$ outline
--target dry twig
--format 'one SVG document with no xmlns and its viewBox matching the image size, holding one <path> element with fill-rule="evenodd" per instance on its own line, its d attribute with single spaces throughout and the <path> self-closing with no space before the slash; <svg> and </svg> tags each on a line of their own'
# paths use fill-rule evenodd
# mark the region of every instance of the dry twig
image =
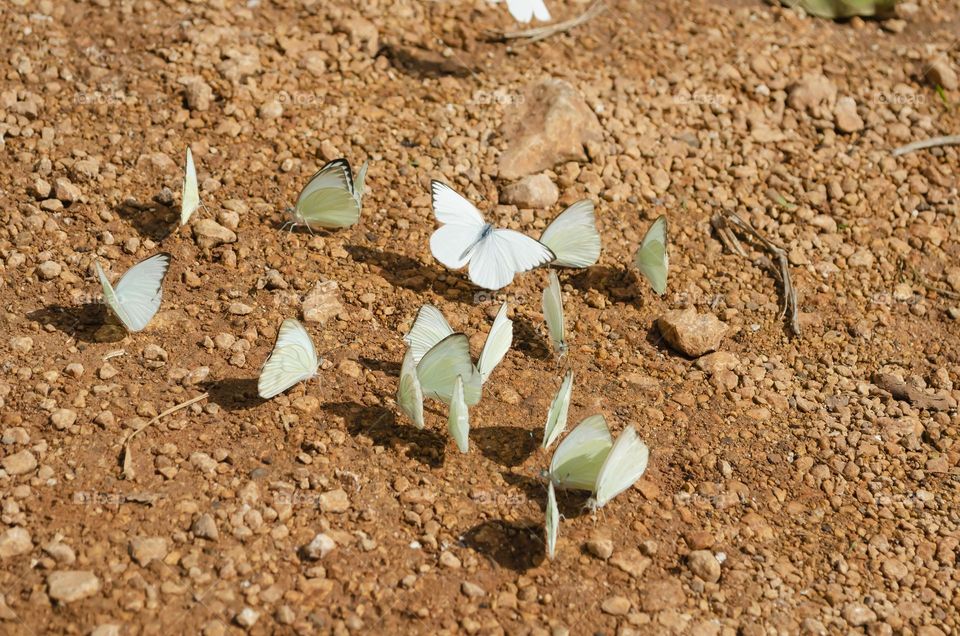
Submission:
<svg viewBox="0 0 960 636">
<path fill-rule="evenodd" d="M 540 27 L 518 31 L 494 33 L 492 38 L 500 41 L 517 40 L 522 40 L 519 45 L 530 44 L 572 29 L 583 24 L 601 14 L 607 7 L 602 0 L 596 0 L 584 13 L 577 17 L 561 22 Z"/>
<path fill-rule="evenodd" d="M 747 254 L 734 232 L 739 231 L 773 256 L 777 260 L 776 264 L 766 258 L 759 258 L 756 263 L 772 271 L 781 284 L 783 291 L 783 299 L 781 317 L 788 316 L 791 330 L 796 335 L 800 336 L 798 297 L 791 278 L 788 259 L 785 250 L 765 237 L 748 222 L 731 212 L 720 212 L 713 217 L 712 224 L 722 242 L 733 253 L 748 258 Z"/>
<path fill-rule="evenodd" d="M 896 157 L 920 150 L 951 145 L 960 145 L 960 135 L 953 135 L 951 136 L 942 136 L 914 142 L 896 148 L 892 151 L 892 155 Z"/>
<path fill-rule="evenodd" d="M 951 300 L 960 300 L 960 294 L 933 284 L 929 281 L 925 275 L 912 265 L 908 263 L 903 259 L 900 259 L 900 270 L 907 269 L 916 281 L 927 290 L 933 292 Z"/>
<path fill-rule="evenodd" d="M 122 455 L 123 477 L 131 480 L 134 476 L 130 448 L 130 444 L 137 435 L 163 418 L 187 407 L 193 404 L 209 397 L 209 393 L 206 392 L 202 394 L 174 406 L 158 415 L 126 436 L 122 443 Z"/>
</svg>

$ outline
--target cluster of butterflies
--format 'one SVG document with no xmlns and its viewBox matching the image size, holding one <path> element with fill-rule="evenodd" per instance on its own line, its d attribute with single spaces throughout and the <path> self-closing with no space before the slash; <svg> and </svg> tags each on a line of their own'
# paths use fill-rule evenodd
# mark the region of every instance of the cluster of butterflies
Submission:
<svg viewBox="0 0 960 636">
<path fill-rule="evenodd" d="M 486 222 L 477 207 L 448 186 L 435 180 L 431 183 L 433 211 L 440 226 L 429 239 L 434 258 L 453 270 L 467 267 L 470 280 L 476 285 L 493 291 L 507 286 L 518 273 L 544 266 L 550 267 L 541 307 L 553 347 L 561 357 L 567 350 L 562 291 L 556 267 L 585 268 L 597 263 L 602 248 L 591 200 L 581 200 L 566 208 L 542 233 L 539 240 Z M 449 406 L 448 429 L 461 453 L 469 451 L 470 407 L 480 402 L 483 386 L 512 345 L 513 323 L 507 316 L 508 306 L 504 302 L 495 317 L 476 365 L 471 358 L 468 336 L 454 331 L 438 308 L 424 304 L 404 340 L 408 346 L 402 362 L 396 400 L 400 409 L 419 428 L 425 427 L 423 399 L 433 398 Z M 554 487 L 591 491 L 588 507 L 596 510 L 637 481 L 646 469 L 649 452 L 630 425 L 614 443 L 602 414 L 586 418 L 559 444 L 546 475 L 549 479 L 546 518 L 548 553 L 553 558 L 559 526 L 559 515 Z M 282 228 L 343 228 L 360 221 L 367 164 L 363 165 L 355 178 L 346 159 L 337 159 L 324 165 L 303 187 Z M 160 308 L 163 282 L 172 259 L 169 253 L 158 253 L 134 265 L 113 286 L 98 260 L 95 264 L 105 303 L 129 332 L 142 331 Z M 282 321 L 272 352 L 263 365 L 258 382 L 259 397 L 268 400 L 301 382 L 316 378 L 321 361 L 306 329 L 295 318 Z M 634 257 L 635 265 L 659 295 L 665 293 L 668 269 L 666 218 L 661 216 L 652 223 Z M 547 450 L 565 429 L 574 376 L 568 371 L 549 409 L 542 447 Z M 180 226 L 185 226 L 201 204 L 194 159 L 187 148 L 181 204 Z"/>
</svg>

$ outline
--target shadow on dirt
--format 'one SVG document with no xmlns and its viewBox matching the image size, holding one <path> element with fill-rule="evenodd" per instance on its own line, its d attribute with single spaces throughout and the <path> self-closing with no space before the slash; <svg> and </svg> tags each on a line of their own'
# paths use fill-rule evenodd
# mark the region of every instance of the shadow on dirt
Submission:
<svg viewBox="0 0 960 636">
<path fill-rule="evenodd" d="M 388 251 L 380 251 L 364 246 L 348 245 L 344 247 L 356 262 L 367 263 L 379 269 L 378 273 L 388 280 L 391 284 L 420 292 L 427 290 L 431 287 L 431 281 L 435 280 L 444 272 L 433 265 L 427 265 L 404 255 Z"/>
<path fill-rule="evenodd" d="M 515 523 L 498 520 L 488 520 L 472 528 L 463 535 L 463 544 L 488 558 L 500 566 L 518 572 L 523 572 L 541 564 L 545 557 L 545 545 L 542 537 L 543 525 L 531 522 Z"/>
<path fill-rule="evenodd" d="M 372 439 L 375 444 L 406 451 L 406 454 L 420 462 L 434 468 L 441 466 L 444 462 L 447 437 L 429 429 L 420 430 L 409 424 L 397 422 L 396 416 L 391 411 L 379 406 L 364 406 L 355 402 L 342 402 L 324 405 L 323 409 L 343 418 L 350 433 L 355 436 L 364 435 Z"/>
<path fill-rule="evenodd" d="M 360 357 L 359 361 L 362 366 L 372 371 L 378 371 L 390 377 L 399 377 L 401 367 L 401 363 L 385 360 L 381 360 L 365 357 Z"/>
<path fill-rule="evenodd" d="M 533 452 L 537 448 L 538 442 L 531 434 L 531 430 L 518 427 L 502 426 L 489 426 L 481 428 L 473 428 L 470 432 L 470 437 L 484 456 L 506 467 L 512 467 L 523 463 Z"/>
<path fill-rule="evenodd" d="M 127 200 L 114 208 L 115 213 L 130 224 L 142 237 L 151 239 L 156 242 L 160 242 L 172 233 L 177 226 L 179 211 L 170 206 L 155 202 L 145 203 Z"/>
<path fill-rule="evenodd" d="M 640 287 L 642 283 L 637 276 L 635 271 L 630 268 L 617 268 L 601 265 L 596 265 L 580 271 L 560 282 L 567 282 L 577 289 L 584 291 L 594 290 L 602 294 L 613 303 L 631 304 L 636 307 L 642 306 Z"/>
<path fill-rule="evenodd" d="M 210 401 L 215 403 L 227 411 L 247 410 L 261 404 L 266 401 L 258 396 L 258 380 L 254 378 L 228 378 L 204 383 L 202 388 L 210 394 Z"/>
<path fill-rule="evenodd" d="M 106 330 L 100 333 L 101 339 L 94 338 L 98 330 L 110 321 L 112 317 L 104 304 L 100 303 L 86 303 L 81 305 L 71 306 L 52 305 L 28 313 L 27 318 L 41 325 L 49 324 L 69 337 L 85 342 L 115 342 L 123 339 L 126 334 L 122 327 L 118 325 L 116 330 Z M 115 333 L 116 337 L 103 339 L 102 336 Z"/>
<path fill-rule="evenodd" d="M 513 347 L 521 351 L 525 355 L 538 360 L 549 360 L 552 356 L 552 346 L 544 337 L 533 323 L 521 316 L 513 316 L 514 332 Z"/>
<path fill-rule="evenodd" d="M 502 476 L 507 483 L 522 490 L 528 500 L 536 502 L 541 511 L 546 509 L 547 483 L 546 477 L 532 477 L 511 472 L 502 472 Z M 566 519 L 573 519 L 587 513 L 586 503 L 591 493 L 575 490 L 566 490 L 556 489 L 557 504 L 562 517 Z"/>
</svg>

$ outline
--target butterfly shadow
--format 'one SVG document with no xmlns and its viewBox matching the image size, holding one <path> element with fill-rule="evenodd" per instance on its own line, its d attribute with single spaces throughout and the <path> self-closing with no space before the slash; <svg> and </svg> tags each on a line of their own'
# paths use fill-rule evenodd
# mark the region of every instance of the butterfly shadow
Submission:
<svg viewBox="0 0 960 636">
<path fill-rule="evenodd" d="M 463 77 L 468 75 L 473 71 L 460 61 L 456 55 L 449 58 L 428 49 L 413 46 L 389 45 L 382 48 L 379 54 L 384 54 L 390 61 L 392 66 L 406 74 L 421 79 L 448 76 Z"/>
<path fill-rule="evenodd" d="M 179 211 L 169 205 L 157 202 L 143 203 L 132 200 L 128 200 L 119 204 L 114 208 L 114 212 L 133 226 L 140 236 L 159 242 L 169 236 L 177 225 L 177 221 L 179 217 Z"/>
<path fill-rule="evenodd" d="M 612 267 L 603 265 L 596 265 L 577 272 L 566 280 L 575 288 L 583 291 L 594 290 L 602 294 L 614 304 L 629 304 L 639 308 L 642 304 L 640 289 L 641 282 L 635 271 L 629 268 Z"/>
<path fill-rule="evenodd" d="M 371 264 L 379 269 L 379 273 L 393 285 L 421 292 L 431 288 L 432 282 L 438 279 L 444 272 L 435 266 L 423 263 L 404 255 L 389 251 L 380 251 L 364 246 L 348 244 L 345 248 L 355 262 Z"/>
<path fill-rule="evenodd" d="M 84 342 L 116 342 L 123 339 L 126 334 L 123 328 L 115 324 L 105 305 L 99 302 L 90 302 L 74 306 L 51 305 L 28 313 L 26 317 L 42 326 L 49 324 L 71 338 Z"/>
<path fill-rule="evenodd" d="M 513 347 L 530 357 L 539 360 L 550 360 L 553 356 L 552 345 L 547 341 L 534 324 L 522 316 L 517 315 L 512 319 L 514 328 Z"/>
<path fill-rule="evenodd" d="M 531 522 L 518 523 L 501 520 L 487 520 L 468 530 L 462 537 L 462 543 L 500 566 L 516 572 L 524 572 L 542 564 L 546 556 L 542 524 Z"/>
<path fill-rule="evenodd" d="M 259 397 L 258 388 L 258 380 L 254 378 L 226 378 L 204 383 L 202 388 L 210 394 L 210 401 L 217 404 L 222 408 L 228 411 L 236 411 L 249 409 L 257 406 L 267 401 Z"/>
<path fill-rule="evenodd" d="M 371 371 L 380 372 L 391 377 L 399 377 L 401 367 L 401 363 L 385 360 L 381 360 L 364 357 L 359 357 L 360 364 Z"/>
<path fill-rule="evenodd" d="M 484 456 L 501 465 L 509 468 L 523 463 L 534 451 L 537 447 L 537 441 L 531 434 L 531 430 L 518 427 L 504 426 L 489 426 L 481 428 L 473 428 L 470 432 L 470 438 L 476 445 Z"/>
<path fill-rule="evenodd" d="M 394 412 L 379 406 L 364 406 L 355 402 L 340 402 L 324 405 L 323 409 L 344 419 L 348 430 L 354 436 L 363 435 L 372 439 L 375 444 L 391 448 L 405 449 L 409 456 L 432 468 L 438 468 L 444 464 L 447 437 L 429 429 L 420 430 L 409 424 L 398 422 Z"/>
<path fill-rule="evenodd" d="M 533 477 L 513 472 L 502 472 L 502 476 L 506 483 L 522 490 L 528 500 L 536 502 L 542 511 L 546 509 L 547 493 L 547 477 Z M 564 519 L 573 519 L 589 513 L 586 504 L 591 494 L 584 491 L 556 489 L 557 504 L 560 512 Z"/>
</svg>

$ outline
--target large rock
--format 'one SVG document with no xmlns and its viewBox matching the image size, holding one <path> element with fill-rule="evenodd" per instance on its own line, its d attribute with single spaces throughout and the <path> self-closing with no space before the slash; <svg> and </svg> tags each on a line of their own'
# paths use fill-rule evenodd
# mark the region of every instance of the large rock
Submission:
<svg viewBox="0 0 960 636">
<path fill-rule="evenodd" d="M 673 310 L 658 318 L 657 323 L 659 330 L 671 347 L 691 357 L 698 357 L 718 348 L 727 330 L 727 325 L 712 314 L 698 314 L 692 306 L 682 310 Z"/>
<path fill-rule="evenodd" d="M 225 243 L 233 243 L 237 241 L 237 235 L 231 230 L 208 218 L 203 218 L 192 225 L 192 230 L 196 243 L 202 248 L 209 249 Z"/>
<path fill-rule="evenodd" d="M 515 205 L 520 208 L 537 209 L 553 207 L 559 199 L 559 189 L 547 175 L 543 173 L 525 177 L 518 182 L 504 188 L 501 198 L 501 203 Z"/>
<path fill-rule="evenodd" d="M 304 299 L 302 305 L 303 318 L 305 322 L 323 324 L 340 313 L 343 309 L 340 299 L 338 284 L 334 281 L 323 281 L 317 283 L 314 289 L 310 291 Z"/>
<path fill-rule="evenodd" d="M 504 138 L 509 140 L 509 145 L 499 157 L 499 175 L 506 179 L 516 179 L 545 170 L 565 161 L 583 161 L 587 159 L 585 148 L 588 143 L 597 143 L 602 141 L 603 134 L 601 126 L 596 116 L 583 99 L 570 84 L 562 80 L 547 79 L 526 88 L 524 101 L 506 112 L 502 132 Z"/>
<path fill-rule="evenodd" d="M 830 120 L 837 97 L 837 88 L 832 81 L 822 75 L 811 75 L 805 77 L 790 88 L 787 102 L 790 107 L 800 111 L 804 111 L 813 117 Z"/>
<path fill-rule="evenodd" d="M 98 577 L 92 572 L 88 571 L 69 570 L 51 572 L 47 580 L 49 597 L 53 600 L 62 603 L 70 603 L 96 594 L 101 589 L 101 583 Z"/>
</svg>

